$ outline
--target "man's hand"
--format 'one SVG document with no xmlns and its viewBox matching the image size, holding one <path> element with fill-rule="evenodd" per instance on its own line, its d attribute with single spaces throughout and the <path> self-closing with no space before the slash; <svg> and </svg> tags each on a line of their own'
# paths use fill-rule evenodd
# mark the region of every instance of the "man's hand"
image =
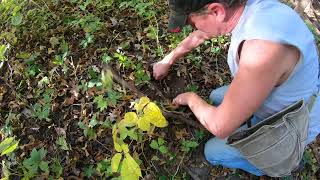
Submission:
<svg viewBox="0 0 320 180">
<path fill-rule="evenodd" d="M 162 79 L 168 74 L 171 67 L 171 64 L 170 64 L 166 62 L 161 61 L 157 62 L 157 63 L 153 65 L 153 75 L 156 80 L 160 80 Z"/>
<path fill-rule="evenodd" d="M 183 40 L 175 49 L 162 60 L 157 63 L 153 66 L 153 75 L 156 80 L 159 80 L 165 77 L 168 73 L 172 64 L 178 59 L 182 57 L 186 54 L 192 50 L 197 47 L 207 39 L 211 39 L 211 36 L 209 36 L 205 33 L 200 31 L 201 30 L 197 30 L 191 33 L 190 33 L 188 37 Z"/>
<path fill-rule="evenodd" d="M 189 105 L 189 101 L 190 103 L 194 97 L 197 96 L 195 93 L 191 92 L 186 92 L 188 93 L 183 93 L 178 95 L 175 99 L 174 98 L 172 103 L 175 105 L 179 105 L 177 106 L 184 105 Z"/>
<path fill-rule="evenodd" d="M 173 53 L 171 53 L 166 56 L 165 57 L 164 59 L 160 61 L 155 64 L 154 63 L 153 70 L 153 75 L 156 80 L 159 80 L 164 78 L 169 72 L 172 64 L 174 63 L 175 59 L 173 57 Z"/>
</svg>

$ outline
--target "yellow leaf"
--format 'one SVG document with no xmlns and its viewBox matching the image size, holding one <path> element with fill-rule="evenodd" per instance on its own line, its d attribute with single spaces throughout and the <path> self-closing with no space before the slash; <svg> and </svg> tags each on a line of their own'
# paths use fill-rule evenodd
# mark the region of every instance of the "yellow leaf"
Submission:
<svg viewBox="0 0 320 180">
<path fill-rule="evenodd" d="M 151 122 L 154 126 L 162 128 L 167 126 L 168 124 L 168 123 L 163 115 L 160 116 L 154 119 L 153 118 Z"/>
<path fill-rule="evenodd" d="M 135 110 L 138 112 L 142 111 L 142 110 L 145 106 L 146 105 L 150 102 L 150 99 L 149 98 L 144 96 L 145 97 L 141 97 L 139 100 L 139 102 L 134 105 Z"/>
<path fill-rule="evenodd" d="M 157 127 L 165 127 L 169 124 L 168 123 L 165 118 L 162 114 L 160 109 L 159 108 L 155 103 L 151 102 L 144 108 L 144 116 L 146 116 L 151 124 L 155 125 Z"/>
<path fill-rule="evenodd" d="M 125 114 L 124 119 L 120 121 L 119 126 L 127 127 L 131 127 L 135 125 L 136 125 L 137 121 L 138 121 L 138 117 L 136 113 L 134 112 L 129 112 Z"/>
<path fill-rule="evenodd" d="M 160 113 L 161 115 L 161 110 L 159 108 L 155 103 L 151 102 L 144 108 L 144 113 L 147 114 L 155 113 L 159 114 Z"/>
<path fill-rule="evenodd" d="M 1 156 L 7 154 L 11 153 L 12 152 L 17 148 L 19 141 L 17 141 L 17 142 L 6 149 L 1 153 Z"/>
<path fill-rule="evenodd" d="M 121 145 L 121 147 L 124 152 L 125 153 L 129 153 L 129 149 L 128 145 L 124 143 L 124 144 Z"/>
<path fill-rule="evenodd" d="M 114 147 L 117 152 L 122 152 L 122 148 L 121 148 L 120 144 L 115 141 L 114 142 Z"/>
<path fill-rule="evenodd" d="M 143 117 L 139 118 L 138 122 L 137 125 L 138 123 L 138 128 L 142 130 L 143 131 L 149 131 L 150 129 L 150 123 L 147 116 L 141 116 Z"/>
<path fill-rule="evenodd" d="M 112 157 L 111 162 L 111 166 L 112 172 L 117 172 L 119 167 L 120 161 L 121 163 L 122 155 L 121 153 L 117 153 Z"/>
<path fill-rule="evenodd" d="M 130 154 L 126 153 L 125 157 L 122 163 L 121 172 L 120 170 L 121 178 L 123 180 L 137 180 L 142 176 L 140 167 L 139 166 L 136 162 L 131 156 Z"/>
<path fill-rule="evenodd" d="M 112 131 L 112 136 L 114 144 L 114 147 L 117 152 L 122 152 L 122 149 L 120 144 L 118 143 L 122 143 L 121 142 L 117 136 L 117 132 L 116 125 L 114 125 Z"/>
</svg>

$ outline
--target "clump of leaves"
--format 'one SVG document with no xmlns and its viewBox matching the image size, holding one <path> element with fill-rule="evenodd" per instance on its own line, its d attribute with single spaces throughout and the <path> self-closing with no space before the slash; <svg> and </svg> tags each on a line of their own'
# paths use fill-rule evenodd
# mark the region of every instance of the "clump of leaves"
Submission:
<svg viewBox="0 0 320 180">
<path fill-rule="evenodd" d="M 129 153 L 129 146 L 123 141 L 128 137 L 132 140 L 142 143 L 142 138 L 138 137 L 142 135 L 142 132 L 149 132 L 152 128 L 157 127 L 166 127 L 168 124 L 165 118 L 162 114 L 159 108 L 155 103 L 151 102 L 149 98 L 143 96 L 134 106 L 135 112 L 127 112 L 122 120 L 118 123 L 114 125 L 112 133 L 113 137 L 114 147 L 117 153 L 113 157 L 111 161 L 112 172 L 120 172 L 121 179 L 138 179 L 142 176 L 141 174 L 141 170 L 138 164 Z M 120 136 L 117 136 L 119 132 Z"/>
<path fill-rule="evenodd" d="M 47 89 L 45 93 L 43 95 L 43 101 L 35 104 L 33 107 L 34 109 L 33 116 L 38 119 L 43 120 L 50 121 L 49 116 L 51 109 L 51 95 L 53 91 L 52 89 Z"/>
<path fill-rule="evenodd" d="M 187 152 L 188 152 L 193 149 L 197 147 L 199 144 L 197 141 L 187 140 L 183 140 L 182 142 L 181 149 L 182 151 Z"/>
<path fill-rule="evenodd" d="M 162 138 L 158 138 L 157 142 L 156 140 L 152 140 L 150 144 L 150 147 L 156 150 L 158 150 L 163 154 L 164 154 L 168 153 L 168 149 L 165 144 L 167 142 Z"/>
<path fill-rule="evenodd" d="M 24 160 L 22 168 L 24 173 L 24 178 L 28 179 L 33 177 L 37 174 L 39 169 L 47 174 L 49 173 L 49 169 L 48 162 L 44 160 L 45 156 L 46 156 L 47 152 L 44 148 L 42 148 L 39 150 L 33 149 L 31 153 L 30 158 Z"/>
<path fill-rule="evenodd" d="M 150 74 L 147 74 L 142 65 L 142 63 L 141 65 L 140 63 L 136 65 L 135 68 L 135 74 L 134 72 L 136 80 L 136 82 L 135 80 L 136 84 L 144 83 L 142 82 L 147 82 L 151 79 L 149 75 Z"/>
</svg>

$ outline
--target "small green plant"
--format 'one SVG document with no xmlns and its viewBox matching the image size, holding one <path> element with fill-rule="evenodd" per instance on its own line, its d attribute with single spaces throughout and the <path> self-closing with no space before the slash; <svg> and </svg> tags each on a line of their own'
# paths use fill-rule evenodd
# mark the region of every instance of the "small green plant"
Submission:
<svg viewBox="0 0 320 180">
<path fill-rule="evenodd" d="M 94 165 L 91 165 L 84 168 L 84 176 L 89 178 L 93 176 L 96 172 L 93 166 Z"/>
<path fill-rule="evenodd" d="M 198 142 L 189 140 L 183 140 L 182 142 L 181 149 L 182 151 L 187 152 L 188 152 L 193 149 L 199 145 Z"/>
<path fill-rule="evenodd" d="M 106 109 L 107 109 L 108 105 L 108 101 L 101 95 L 98 96 L 97 95 L 94 99 L 95 104 L 96 103 L 98 108 L 99 108 L 100 111 L 102 111 Z"/>
<path fill-rule="evenodd" d="M 52 162 L 50 165 L 51 172 L 55 175 L 56 178 L 58 178 L 62 175 L 63 171 L 63 167 L 61 165 L 61 160 L 58 158 L 54 158 L 53 157 Z"/>
<path fill-rule="evenodd" d="M 41 67 L 37 62 L 37 58 L 41 55 L 38 53 L 33 53 L 29 58 L 25 60 L 25 62 L 27 66 L 26 72 L 25 72 L 27 76 L 32 77 L 36 76 L 37 75 L 41 72 Z"/>
<path fill-rule="evenodd" d="M 69 147 L 64 136 L 59 136 L 57 140 L 56 141 L 57 146 L 58 145 L 60 149 L 68 151 L 69 150 L 71 149 Z"/>
<path fill-rule="evenodd" d="M 168 149 L 165 144 L 167 142 L 162 138 L 158 138 L 157 142 L 156 140 L 152 140 L 150 144 L 150 147 L 156 150 L 159 150 L 162 154 L 166 154 L 168 153 Z"/>
<path fill-rule="evenodd" d="M 128 69 L 132 67 L 133 65 L 133 63 L 131 59 L 127 57 L 124 53 L 119 50 L 117 53 L 114 53 L 113 57 L 117 59 L 120 66 L 121 67 L 125 68 L 123 69 Z"/>
<path fill-rule="evenodd" d="M 53 91 L 52 89 L 47 89 L 43 95 L 43 101 L 35 104 L 33 107 L 34 109 L 33 116 L 38 119 L 41 120 L 43 120 L 50 121 L 49 114 L 50 116 L 51 106 L 51 95 Z"/>
<path fill-rule="evenodd" d="M 195 92 L 199 91 L 198 90 L 198 86 L 194 84 L 188 84 L 186 88 L 186 91 Z"/>
<path fill-rule="evenodd" d="M 195 130 L 195 137 L 198 142 L 203 139 L 206 135 L 204 130 Z"/>
<path fill-rule="evenodd" d="M 60 43 L 59 52 L 60 52 L 59 55 L 56 55 L 53 61 L 53 63 L 62 66 L 60 65 L 64 65 L 64 61 L 65 61 L 69 53 L 69 44 L 64 40 Z M 53 42 L 52 44 L 54 44 Z"/>
<path fill-rule="evenodd" d="M 78 126 L 82 129 L 84 130 L 84 134 L 87 138 L 88 137 L 89 140 L 96 139 L 97 135 L 95 131 L 95 129 L 92 129 L 94 128 L 87 125 L 83 122 L 78 122 Z"/>
<path fill-rule="evenodd" d="M 44 160 L 47 153 L 47 152 L 44 148 L 38 149 L 40 150 L 33 149 L 29 158 L 24 160 L 23 163 L 22 167 L 24 174 L 24 178 L 27 179 L 35 177 L 38 173 L 40 169 L 43 173 L 49 174 L 49 162 Z"/>
<path fill-rule="evenodd" d="M 150 79 L 151 79 L 149 74 L 146 73 L 146 69 L 145 71 L 141 63 L 138 63 L 135 67 L 135 72 L 134 72 L 136 80 L 135 78 L 135 82 L 137 85 L 142 83 L 150 81 Z"/>
<path fill-rule="evenodd" d="M 84 38 L 81 42 L 81 46 L 82 44 L 83 48 L 87 48 L 89 44 L 93 43 L 94 41 L 94 36 L 92 34 L 86 33 L 85 40 Z"/>
<path fill-rule="evenodd" d="M 97 164 L 96 170 L 98 174 L 102 177 L 107 178 L 112 176 L 113 175 L 111 167 L 111 163 L 110 159 L 105 159 L 101 161 Z"/>
</svg>

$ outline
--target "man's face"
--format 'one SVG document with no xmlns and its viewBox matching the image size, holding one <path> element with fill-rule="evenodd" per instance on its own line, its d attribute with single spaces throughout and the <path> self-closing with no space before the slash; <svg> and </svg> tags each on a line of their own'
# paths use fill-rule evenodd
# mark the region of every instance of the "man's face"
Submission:
<svg viewBox="0 0 320 180">
<path fill-rule="evenodd" d="M 217 16 L 211 13 L 192 13 L 188 16 L 187 23 L 187 24 L 191 25 L 193 28 L 201 31 L 208 34 L 210 36 L 218 36 L 222 34 L 221 30 L 223 25 L 222 23 L 217 20 Z"/>
</svg>

